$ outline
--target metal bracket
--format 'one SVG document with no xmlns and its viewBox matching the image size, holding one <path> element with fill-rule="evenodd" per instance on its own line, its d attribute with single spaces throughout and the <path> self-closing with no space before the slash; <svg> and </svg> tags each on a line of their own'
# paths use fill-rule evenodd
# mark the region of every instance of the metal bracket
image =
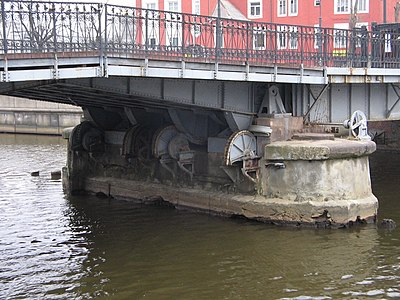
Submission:
<svg viewBox="0 0 400 300">
<path fill-rule="evenodd" d="M 148 58 L 145 58 L 144 62 L 144 66 L 142 66 L 141 71 L 143 72 L 141 72 L 143 77 L 147 77 L 148 73 L 149 62 Z"/>
<path fill-rule="evenodd" d="M 310 94 L 314 100 L 313 104 L 310 107 L 306 113 L 303 118 L 303 122 L 306 122 L 306 120 L 311 112 L 311 111 L 314 107 L 320 100 L 322 97 L 322 96 L 326 91 L 329 88 L 330 84 L 331 83 L 327 83 L 317 97 L 314 96 L 310 88 L 310 85 L 308 85 L 307 84 L 308 90 Z"/>
<path fill-rule="evenodd" d="M 186 65 L 185 66 L 185 61 L 182 60 L 181 63 L 180 78 L 184 78 Z"/>
<path fill-rule="evenodd" d="M 397 89 L 396 90 L 396 86 L 398 89 L 400 88 L 392 83 L 391 85 L 394 91 L 398 98 L 397 100 L 388 111 L 386 117 L 389 118 L 390 118 L 392 112 L 396 106 L 400 101 L 400 95 Z"/>
<path fill-rule="evenodd" d="M 52 73 L 53 71 L 53 79 L 59 79 L 59 74 L 60 76 L 58 66 L 58 58 L 56 52 L 54 55 L 54 67 Z"/>
<path fill-rule="evenodd" d="M 218 70 L 219 66 L 218 62 L 215 63 L 214 75 L 214 79 L 217 79 L 218 74 Z"/>
<path fill-rule="evenodd" d="M 8 61 L 6 57 L 4 60 L 4 70 L 2 73 L 1 71 L 2 75 L 1 77 L 3 82 L 8 82 L 10 81 L 10 77 L 8 69 Z"/>
</svg>

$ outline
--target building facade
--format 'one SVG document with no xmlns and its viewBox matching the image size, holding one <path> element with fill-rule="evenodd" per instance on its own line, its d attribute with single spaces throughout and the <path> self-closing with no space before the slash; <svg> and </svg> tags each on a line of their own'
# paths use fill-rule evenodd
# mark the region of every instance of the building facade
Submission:
<svg viewBox="0 0 400 300">
<path fill-rule="evenodd" d="M 395 7 L 398 0 L 221 0 L 221 8 L 223 17 L 233 18 L 242 15 L 241 19 L 245 18 L 249 20 L 264 22 L 286 24 L 312 26 L 320 26 L 330 28 L 348 28 L 352 13 L 355 13 L 357 26 L 365 25 L 369 30 L 372 22 L 384 23 L 385 19 L 387 23 L 391 23 L 395 21 L 395 16 L 396 12 Z M 132 0 L 132 5 L 142 8 L 206 15 L 216 15 L 217 0 Z"/>
</svg>

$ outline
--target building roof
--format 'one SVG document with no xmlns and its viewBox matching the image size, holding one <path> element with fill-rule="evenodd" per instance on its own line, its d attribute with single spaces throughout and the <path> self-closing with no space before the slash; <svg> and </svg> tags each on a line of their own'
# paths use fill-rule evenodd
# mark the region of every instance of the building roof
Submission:
<svg viewBox="0 0 400 300">
<path fill-rule="evenodd" d="M 242 20 L 248 20 L 245 15 L 244 15 L 231 3 L 227 0 L 220 0 L 221 2 L 221 18 L 235 19 Z M 213 18 L 218 16 L 218 6 L 217 4 L 212 14 Z"/>
</svg>

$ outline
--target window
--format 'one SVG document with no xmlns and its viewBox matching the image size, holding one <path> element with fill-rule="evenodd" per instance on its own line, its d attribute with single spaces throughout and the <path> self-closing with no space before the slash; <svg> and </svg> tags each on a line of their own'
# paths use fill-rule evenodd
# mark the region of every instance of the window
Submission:
<svg viewBox="0 0 400 300">
<path fill-rule="evenodd" d="M 389 33 L 385 33 L 384 37 L 385 41 L 385 47 L 384 52 L 386 53 L 390 53 L 392 52 L 391 41 L 392 37 L 391 39 L 391 34 Z"/>
<path fill-rule="evenodd" d="M 361 13 L 368 13 L 369 11 L 369 0 L 358 0 L 358 11 L 356 12 Z"/>
<path fill-rule="evenodd" d="M 178 1 L 170 1 L 172 0 L 168 1 L 168 5 L 167 9 L 168 11 L 177 12 L 179 11 L 179 8 Z"/>
<path fill-rule="evenodd" d="M 289 26 L 289 49 L 297 49 L 298 47 L 298 28 L 295 26 Z"/>
<path fill-rule="evenodd" d="M 157 49 L 159 42 L 159 38 L 160 34 L 159 31 L 160 25 L 159 21 L 158 16 L 157 14 L 153 12 L 149 12 L 149 24 L 148 29 L 147 31 L 143 30 L 142 33 L 142 37 L 148 48 L 149 49 Z M 154 0 L 142 0 L 142 7 L 147 9 L 158 10 L 158 1 Z"/>
<path fill-rule="evenodd" d="M 278 0 L 278 16 L 286 16 L 287 14 L 287 0 Z"/>
<path fill-rule="evenodd" d="M 334 3 L 335 14 L 346 14 L 350 12 L 350 6 L 349 4 L 350 0 L 335 0 Z"/>
<path fill-rule="evenodd" d="M 158 10 L 156 9 L 158 9 L 157 2 L 156 0 L 143 0 L 142 3 L 142 7 L 146 9 Z"/>
<path fill-rule="evenodd" d="M 251 18 L 261 18 L 262 16 L 262 2 L 260 1 L 249 1 L 248 4 L 248 12 L 249 10 L 248 17 Z"/>
<path fill-rule="evenodd" d="M 164 6 L 165 10 L 172 12 L 170 13 L 165 13 L 165 31 L 166 45 L 169 46 L 171 50 L 176 50 L 182 43 L 182 35 L 181 37 L 182 29 L 182 25 L 179 20 L 180 20 L 181 4 L 181 0 L 164 0 Z"/>
<path fill-rule="evenodd" d="M 193 0 L 192 5 L 192 13 L 196 15 L 200 15 L 201 14 L 200 5 L 200 0 Z"/>
<path fill-rule="evenodd" d="M 368 22 L 358 22 L 360 23 L 356 23 L 355 27 L 356 31 L 356 47 L 366 47 L 366 45 L 368 38 L 368 32 L 367 34 L 368 26 Z"/>
<path fill-rule="evenodd" d="M 320 6 L 320 0 L 314 0 L 314 6 Z"/>
<path fill-rule="evenodd" d="M 253 48 L 256 50 L 265 50 L 266 48 L 266 34 L 265 29 L 259 28 L 255 28 L 253 32 Z"/>
<path fill-rule="evenodd" d="M 347 23 L 343 23 L 341 24 L 334 24 L 334 29 L 335 27 L 334 34 L 334 47 L 337 48 L 347 48 L 348 32 L 349 24 Z"/>
<path fill-rule="evenodd" d="M 322 44 L 322 32 L 319 26 L 319 24 L 315 24 L 317 25 L 314 25 L 314 48 L 317 49 L 318 49 L 320 44 Z"/>
<path fill-rule="evenodd" d="M 287 31 L 286 26 L 282 25 L 278 25 L 280 26 L 277 26 L 277 39 L 278 39 L 277 43 L 278 49 L 286 49 L 287 47 Z"/>
<path fill-rule="evenodd" d="M 289 0 L 290 5 L 289 6 L 289 15 L 292 16 L 297 16 L 298 14 L 298 0 Z"/>
</svg>

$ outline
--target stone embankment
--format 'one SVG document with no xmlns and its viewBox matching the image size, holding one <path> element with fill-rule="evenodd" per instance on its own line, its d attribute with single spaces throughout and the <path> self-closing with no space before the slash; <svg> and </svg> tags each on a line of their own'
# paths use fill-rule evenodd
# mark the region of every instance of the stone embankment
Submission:
<svg viewBox="0 0 400 300">
<path fill-rule="evenodd" d="M 0 132 L 7 133 L 49 134 L 50 135 L 61 135 L 64 128 L 75 126 L 80 123 L 82 115 L 82 108 L 71 105 L 55 103 L 12 97 L 0 96 Z"/>
</svg>

